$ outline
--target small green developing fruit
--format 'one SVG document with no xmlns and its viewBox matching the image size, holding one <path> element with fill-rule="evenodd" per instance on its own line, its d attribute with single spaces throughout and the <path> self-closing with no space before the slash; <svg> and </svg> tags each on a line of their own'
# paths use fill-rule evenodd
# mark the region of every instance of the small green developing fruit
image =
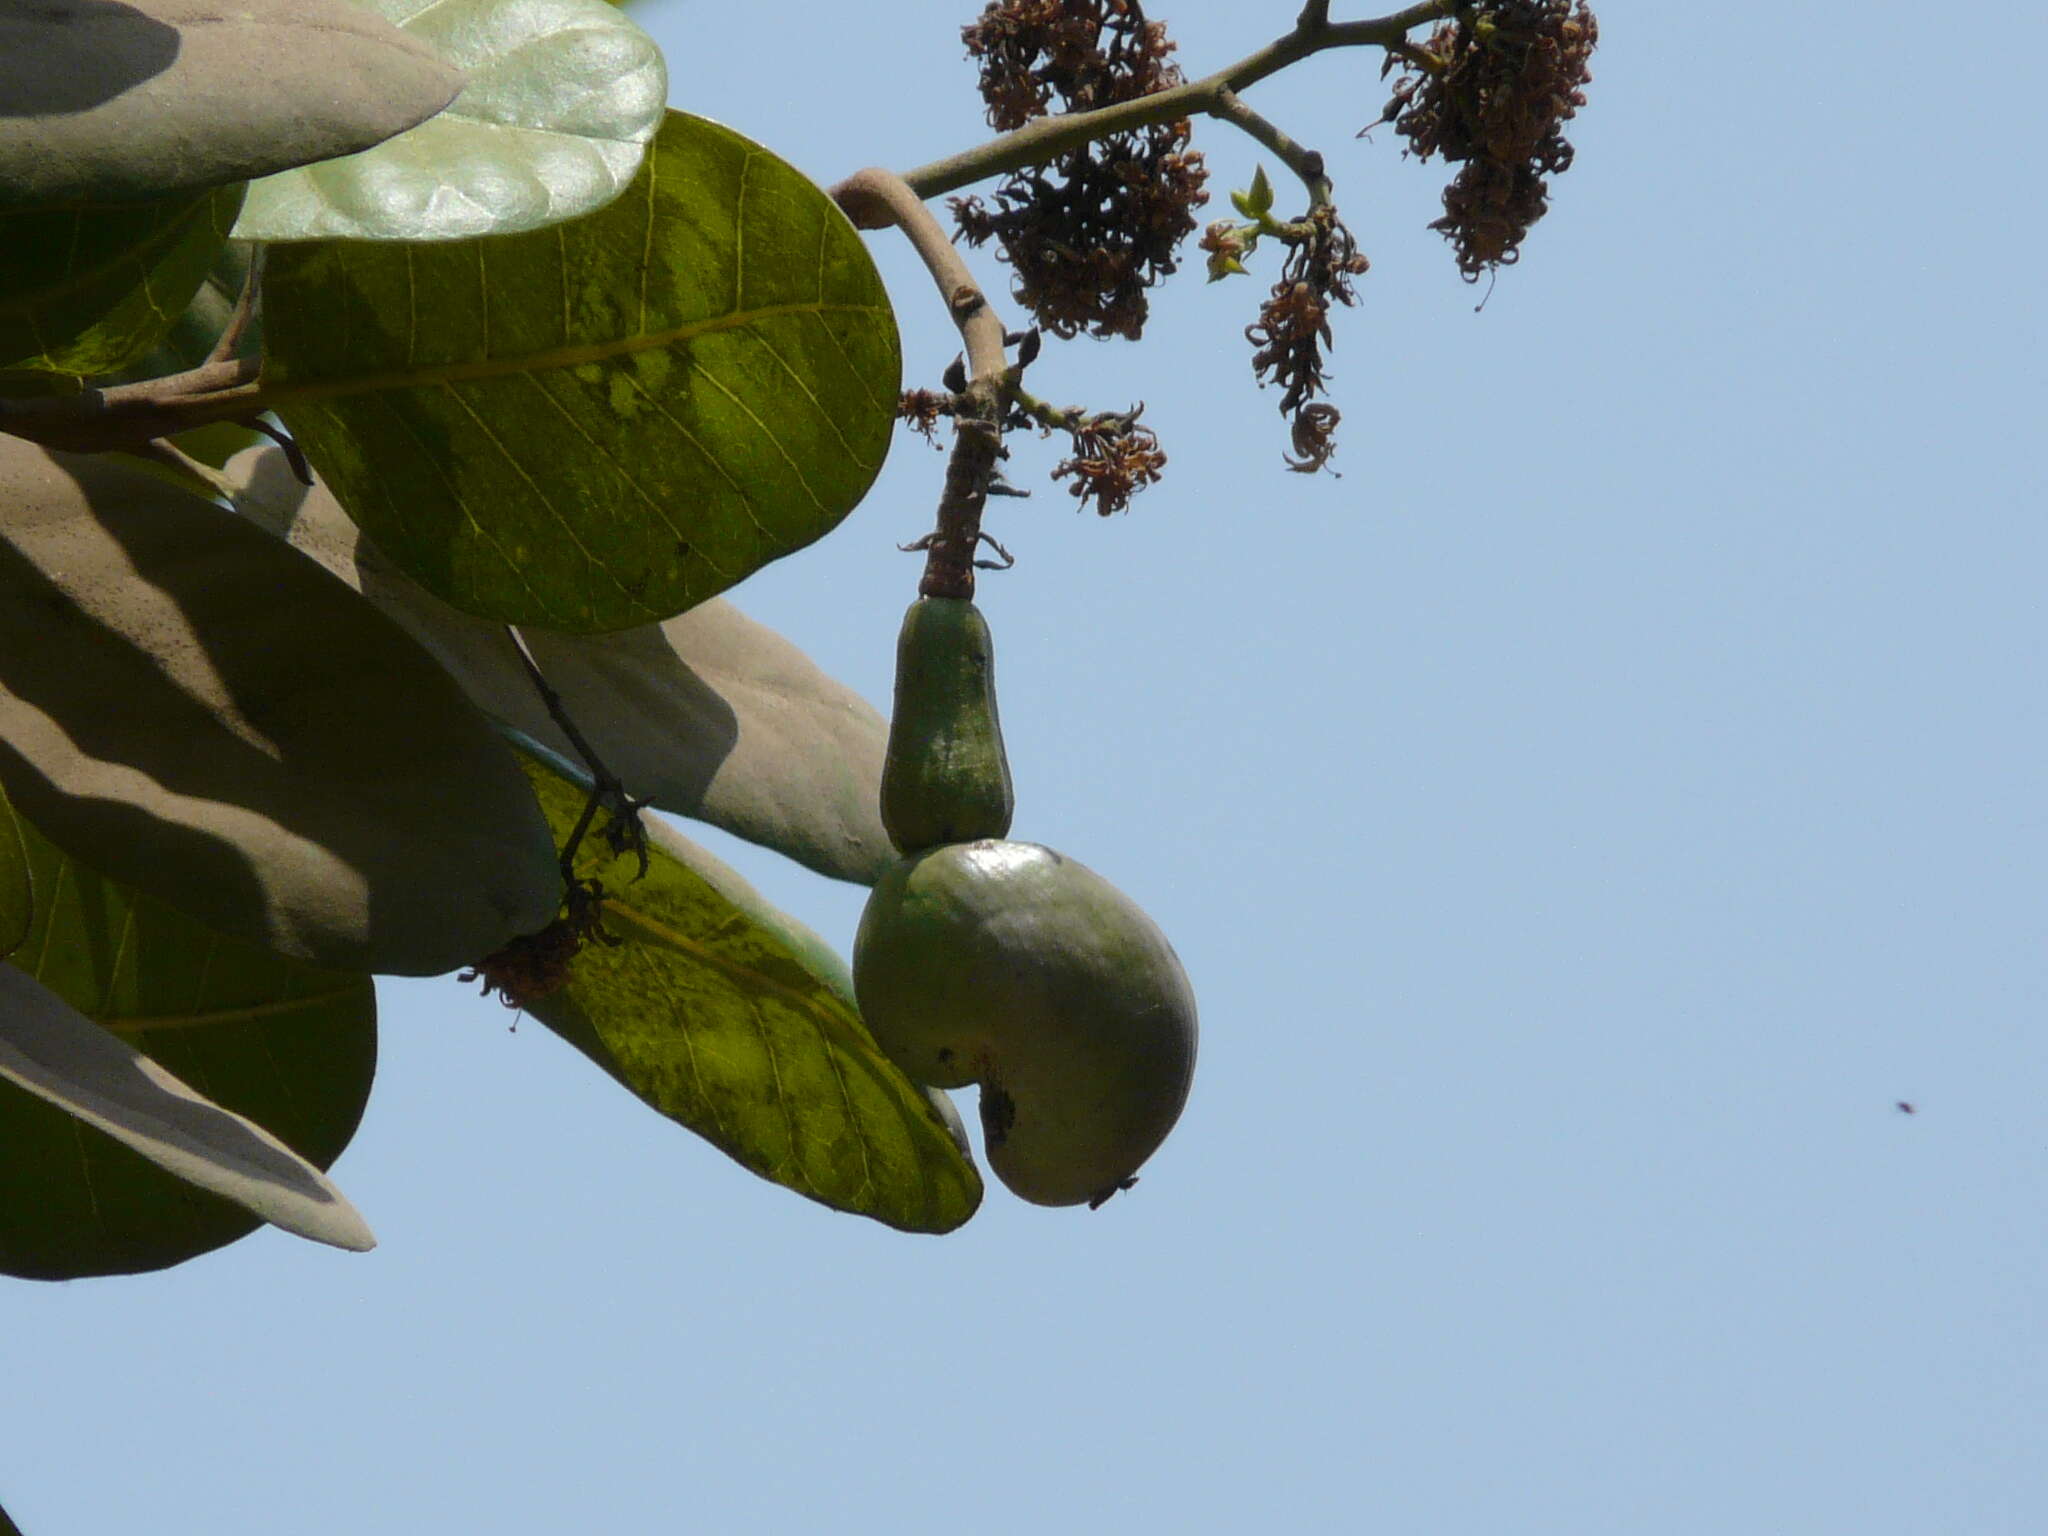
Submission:
<svg viewBox="0 0 2048 1536">
<path fill-rule="evenodd" d="M 907 611 L 899 634 L 894 701 L 881 786 L 881 819 L 898 851 L 913 853 L 945 844 L 1004 837 L 1010 828 L 1015 797 L 997 716 L 992 641 L 987 623 L 971 599 L 921 596 Z"/>
<path fill-rule="evenodd" d="M 1164 935 L 1128 898 L 1086 867 L 1038 844 L 985 840 L 938 847 L 902 860 L 876 885 L 861 919 L 854 952 L 854 987 L 865 1019 L 881 1048 L 917 1082 L 945 1088 L 978 1082 L 988 1161 L 1006 1186 L 1025 1200 L 1050 1207 L 1100 1201 L 1124 1185 L 1174 1126 L 1189 1092 L 1197 1046 L 1196 1004 L 1187 978 Z"/>
</svg>

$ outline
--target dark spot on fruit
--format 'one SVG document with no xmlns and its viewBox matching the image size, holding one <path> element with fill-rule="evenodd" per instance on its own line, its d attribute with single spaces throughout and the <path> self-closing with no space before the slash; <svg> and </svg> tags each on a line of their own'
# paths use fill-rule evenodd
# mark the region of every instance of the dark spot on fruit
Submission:
<svg viewBox="0 0 2048 1536">
<path fill-rule="evenodd" d="M 980 1098 L 980 1111 L 986 1139 L 990 1146 L 999 1146 L 1004 1142 L 1015 1123 L 1016 1113 L 1014 1102 L 1004 1090 L 994 1084 L 984 1084 Z"/>
<path fill-rule="evenodd" d="M 936 1053 L 938 1061 L 942 1064 L 950 1064 L 954 1058 L 954 1050 L 950 1047 L 940 1047 Z"/>
</svg>

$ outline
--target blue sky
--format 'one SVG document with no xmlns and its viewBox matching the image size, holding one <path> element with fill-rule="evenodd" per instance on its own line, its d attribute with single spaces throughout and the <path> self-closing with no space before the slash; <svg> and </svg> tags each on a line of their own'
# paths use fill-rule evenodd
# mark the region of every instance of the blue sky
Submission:
<svg viewBox="0 0 2048 1536">
<path fill-rule="evenodd" d="M 31 1536 L 337 1532 L 1370 1530 L 1392 1536 L 2031 1533 L 2048 1528 L 2044 887 L 2043 328 L 2036 7 L 1981 6 L 1939 40 L 1923 6 L 1609 7 L 1574 167 L 1482 314 L 1431 231 L 1441 173 L 1352 138 L 1386 94 L 1365 53 L 1314 59 L 1248 99 L 1331 160 L 1340 204 L 1374 264 L 1333 352 L 1342 479 L 1283 472 L 1284 427 L 1242 341 L 1264 281 L 1203 285 L 1199 263 L 1161 293 L 1146 343 L 1049 345 L 1033 386 L 1061 403 L 1146 403 L 1172 463 L 1128 517 L 1098 521 L 1050 487 L 997 513 L 1017 568 L 985 582 L 1024 836 L 1082 858 L 1145 905 L 1174 939 L 1203 1001 L 1202 1063 L 1187 1115 L 1136 1191 L 1096 1213 L 1029 1208 L 1000 1192 L 954 1237 L 907 1238 L 777 1192 L 637 1105 L 552 1037 L 443 981 L 388 988 L 378 1094 L 337 1176 L 383 1240 L 360 1258 L 265 1234 L 160 1276 L 49 1286 L 0 1281 L 0 1496 Z M 930 160 L 982 136 L 955 6 L 727 7 L 654 0 L 639 13 L 669 50 L 674 101 L 761 139 L 818 179 Z M 880 703 L 916 565 L 892 547 L 927 526 L 942 459 L 906 437 L 871 497 L 835 537 L 763 574 L 739 598 Z M 1157 6 L 1199 73 L 1285 30 L 1292 4 Z M 913 382 L 934 383 L 956 346 L 920 269 L 879 236 Z M 771 896 L 846 946 L 862 896 L 706 834 Z M 1252 145 L 1203 125 L 1217 202 L 1258 163 Z M 1014 477 L 1031 484 L 1058 455 L 1023 442 Z"/>
</svg>

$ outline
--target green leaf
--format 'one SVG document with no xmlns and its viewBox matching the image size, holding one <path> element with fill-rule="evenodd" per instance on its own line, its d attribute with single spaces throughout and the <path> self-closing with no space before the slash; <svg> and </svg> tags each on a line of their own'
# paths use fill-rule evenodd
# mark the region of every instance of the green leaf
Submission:
<svg viewBox="0 0 2048 1536">
<path fill-rule="evenodd" d="M 321 244 L 274 249 L 266 287 L 269 397 L 354 518 L 386 553 L 437 596 L 478 616 L 575 632 L 623 629 L 673 616 L 831 530 L 866 493 L 889 447 L 901 373 L 896 327 L 879 277 L 857 233 L 828 197 L 789 166 L 723 127 L 671 112 L 634 187 L 599 214 L 545 231 L 450 245 Z"/>
<path fill-rule="evenodd" d="M 536 229 L 590 213 L 620 195 L 638 170 L 664 112 L 667 74 L 659 47 L 638 26 L 601 0 L 356 0 L 400 26 L 469 75 L 461 96 L 439 116 L 365 153 L 286 172 L 254 184 L 236 237 L 267 242 L 324 239 L 441 241 Z"/>
<path fill-rule="evenodd" d="M 367 1226 L 346 1198 L 315 1168 L 253 1122 L 211 1102 L 12 965 L 0 964 L 0 1077 L 108 1135 L 182 1180 L 221 1196 L 292 1233 L 356 1252 L 376 1246 Z"/>
<path fill-rule="evenodd" d="M 10 955 L 25 941 L 33 922 L 35 909 L 33 887 L 28 865 L 25 832 L 9 802 L 0 794 L 0 959 Z"/>
<path fill-rule="evenodd" d="M 240 185 L 142 202 L 35 208 L 0 208 L 0 371 L 30 370 L 86 376 L 112 373 L 143 357 L 162 339 L 193 298 L 221 250 L 243 197 Z"/>
<path fill-rule="evenodd" d="M 220 1106 L 252 1121 L 319 1168 L 330 1166 L 352 1137 L 369 1092 L 375 1061 L 375 999 L 370 977 L 324 971 L 221 936 L 191 919 L 68 858 L 23 822 L 26 861 L 39 897 L 35 923 L 12 965 Z M 190 1184 L 12 1081 L 0 1082 L 0 1272 L 31 1278 L 67 1278 L 160 1269 L 233 1241 L 260 1225 L 243 1207 Z M 20 984 L 8 982 L 1 995 L 18 1004 Z"/>
<path fill-rule="evenodd" d="M 1262 164 L 1256 168 L 1254 179 L 1248 195 L 1249 208 L 1245 210 L 1248 217 L 1257 217 L 1270 213 L 1274 203 L 1274 191 Z"/>
<path fill-rule="evenodd" d="M 603 924 L 621 943 L 593 943 L 575 959 L 568 984 L 527 1009 L 660 1112 L 704 1137 L 750 1170 L 822 1203 L 914 1232 L 949 1232 L 970 1218 L 982 1198 L 979 1176 L 941 1111 L 881 1053 L 859 1019 L 846 967 L 821 939 L 769 905 L 734 872 L 654 818 L 648 818 L 651 872 L 636 882 L 634 857 L 615 855 L 600 836 L 587 839 L 578 872 L 603 882 Z M 585 791 L 535 756 L 527 768 L 551 821 L 565 834 L 583 809 Z"/>
<path fill-rule="evenodd" d="M 0 8 L 0 165 L 0 205 L 157 198 L 171 192 L 217 186 L 364 149 L 431 117 L 455 98 L 463 79 L 425 44 L 343 0 L 131 0 L 39 0 Z"/>
<path fill-rule="evenodd" d="M 326 571 L 240 518 L 119 457 L 55 454 L 0 436 L 0 779 L 24 816 L 71 853 L 232 935 L 325 965 L 427 975 L 466 964 L 552 919 L 561 895 L 552 836 L 510 751 L 454 683 L 403 631 Z"/>
<path fill-rule="evenodd" d="M 836 878 L 871 884 L 896 859 L 878 815 L 879 782 L 887 724 L 864 698 L 826 675 L 789 641 L 716 598 L 666 622 L 601 636 L 572 636 L 530 627 L 521 633 L 581 731 L 630 790 L 660 809 L 704 820 Z M 523 668 L 504 627 L 460 613 L 423 590 L 363 538 L 322 483 L 309 488 L 295 478 L 282 451 L 268 445 L 240 454 L 225 467 L 238 509 L 326 566 L 411 632 L 487 712 L 563 754 L 572 751 Z"/>
</svg>

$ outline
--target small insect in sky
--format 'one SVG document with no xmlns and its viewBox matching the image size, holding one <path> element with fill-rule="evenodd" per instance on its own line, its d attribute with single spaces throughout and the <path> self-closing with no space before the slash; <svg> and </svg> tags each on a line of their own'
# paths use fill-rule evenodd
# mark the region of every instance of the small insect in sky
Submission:
<svg viewBox="0 0 2048 1536">
<path fill-rule="evenodd" d="M 1909 1115 L 1917 1113 L 1916 1105 L 1908 1101 L 1901 1100 L 1896 1102 L 1895 1107 L 1899 1112 Z"/>
</svg>

